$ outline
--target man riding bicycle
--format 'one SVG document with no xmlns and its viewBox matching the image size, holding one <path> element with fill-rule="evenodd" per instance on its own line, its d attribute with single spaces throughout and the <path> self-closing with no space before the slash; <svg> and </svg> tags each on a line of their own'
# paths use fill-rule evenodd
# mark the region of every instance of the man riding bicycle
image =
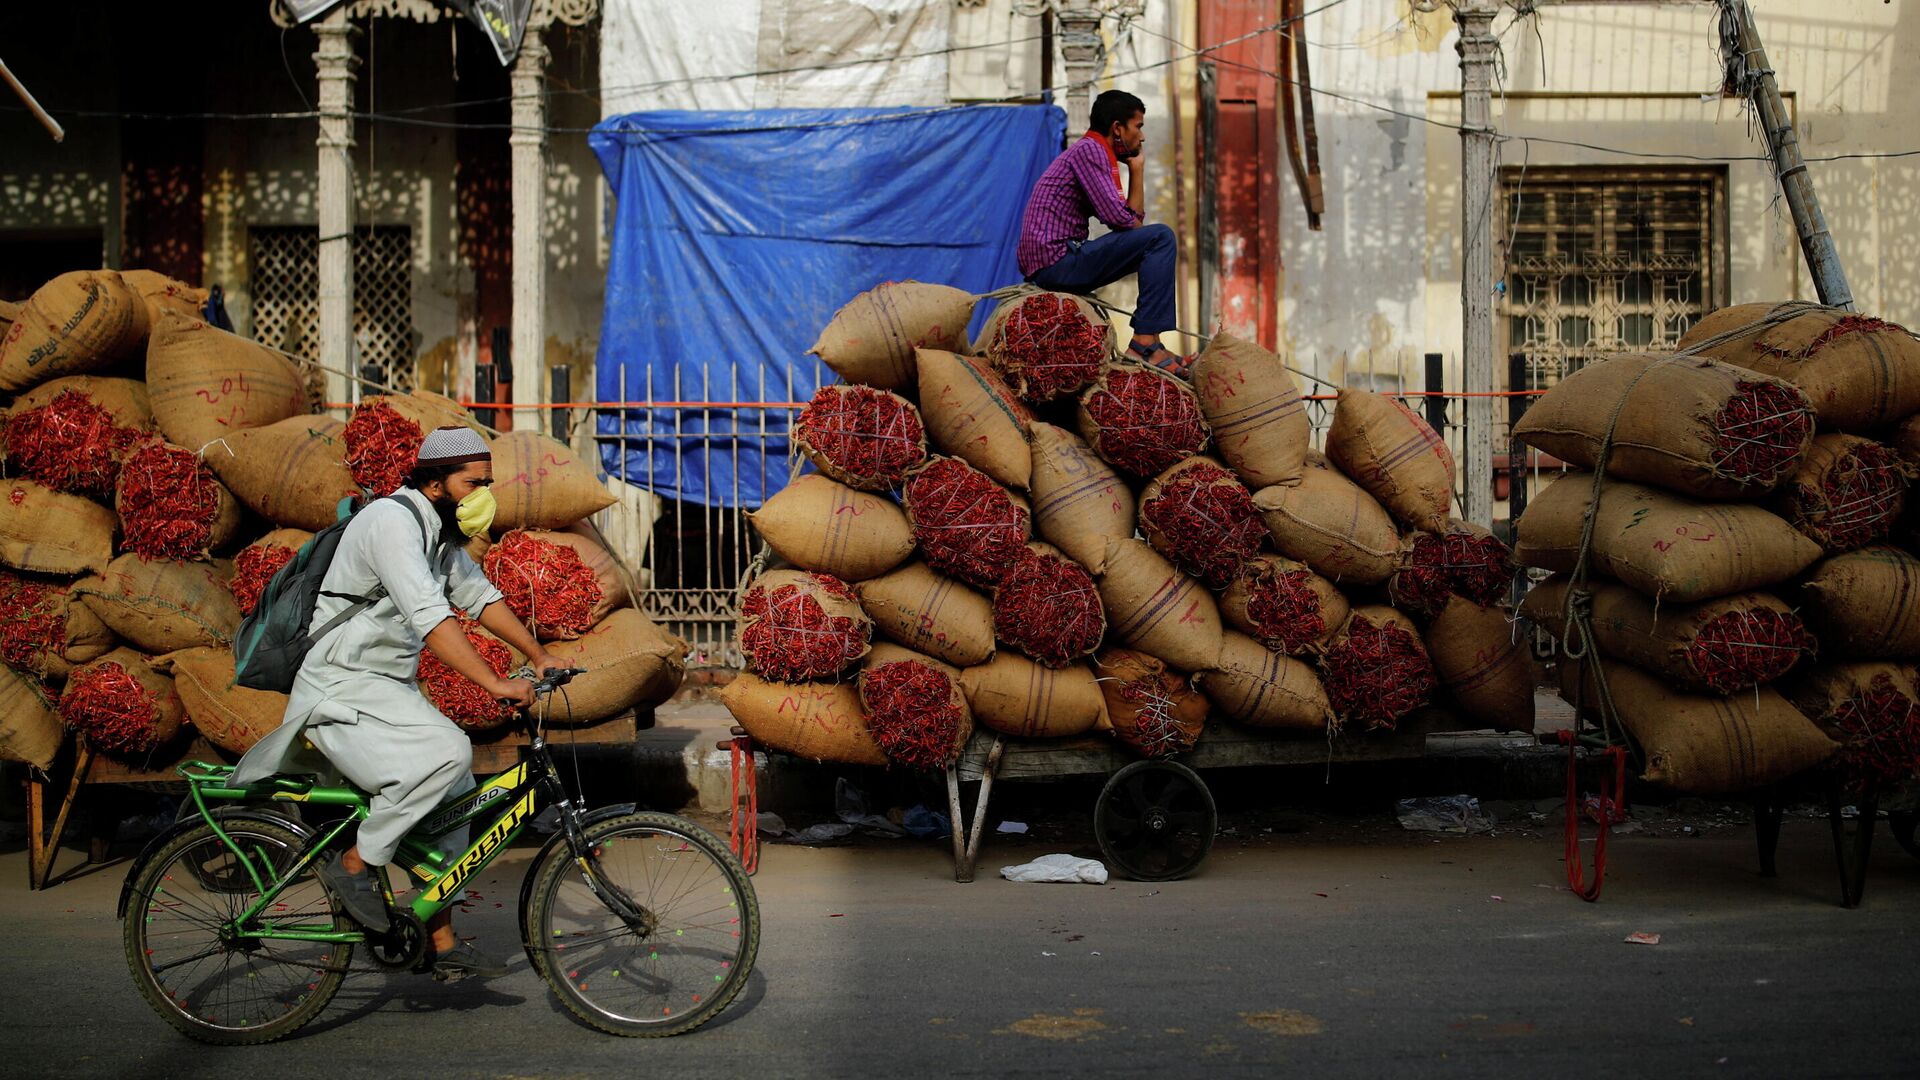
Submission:
<svg viewBox="0 0 1920 1080">
<path fill-rule="evenodd" d="M 413 471 L 395 497 L 370 503 L 350 520 L 324 578 L 309 629 L 323 626 L 358 600 L 384 589 L 378 600 L 314 643 L 294 681 L 284 723 L 241 758 L 230 782 L 243 786 L 282 773 L 320 772 L 325 766 L 306 753 L 309 745 L 350 782 L 372 796 L 352 847 L 319 868 L 319 875 L 352 918 L 375 931 L 386 931 L 390 918 L 378 875 L 391 860 L 400 839 L 442 804 L 474 788 L 470 738 L 426 699 L 415 681 L 422 647 L 499 699 L 526 706 L 534 697 L 532 683 L 498 676 L 471 645 L 451 609 L 476 613 L 481 626 L 523 654 L 535 671 L 567 666 L 547 653 L 464 549 L 465 540 L 485 533 L 494 518 L 491 454 L 485 442 L 471 429 L 457 426 L 435 429 L 423 442 Z M 505 974 L 506 965 L 456 937 L 447 911 L 427 923 L 437 976 L 490 978 Z M 442 838 L 442 849 L 454 856 L 466 848 L 467 830 L 462 826 Z"/>
</svg>

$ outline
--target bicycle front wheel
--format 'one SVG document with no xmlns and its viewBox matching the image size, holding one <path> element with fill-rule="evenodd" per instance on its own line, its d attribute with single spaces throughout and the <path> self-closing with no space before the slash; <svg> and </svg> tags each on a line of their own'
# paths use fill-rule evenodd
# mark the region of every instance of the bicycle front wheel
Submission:
<svg viewBox="0 0 1920 1080">
<path fill-rule="evenodd" d="M 245 862 L 207 825 L 183 832 L 148 862 L 132 885 L 123 933 L 126 956 L 138 990 L 169 1024 L 197 1040 L 222 1045 L 260 1044 L 280 1038 L 302 1027 L 325 1008 L 343 981 L 354 947 L 349 943 L 249 938 L 228 927 L 258 899 L 259 892 Z M 263 820 L 235 818 L 222 823 L 227 833 L 267 884 L 283 876 L 299 857 L 304 841 L 286 828 Z M 309 868 L 277 894 L 263 916 L 277 924 L 346 930 L 346 917 L 336 914 L 331 897 Z"/>
<path fill-rule="evenodd" d="M 601 887 L 615 889 L 634 915 L 620 913 L 596 894 L 579 862 L 559 852 L 539 869 L 528 924 L 535 967 L 570 1011 L 593 1028 L 617 1035 L 651 1037 L 677 1035 L 700 1027 L 730 1004 L 745 986 L 760 943 L 757 900 L 748 877 L 728 847 L 702 827 L 668 814 L 645 812 L 623 815 L 588 827 L 583 837 Z"/>
</svg>

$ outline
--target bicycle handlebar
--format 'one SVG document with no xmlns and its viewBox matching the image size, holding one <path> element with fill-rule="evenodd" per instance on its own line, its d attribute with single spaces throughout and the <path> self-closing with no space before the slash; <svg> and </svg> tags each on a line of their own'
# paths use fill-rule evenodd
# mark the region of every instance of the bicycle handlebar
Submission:
<svg viewBox="0 0 1920 1080">
<path fill-rule="evenodd" d="M 547 668 L 541 676 L 535 677 L 531 667 L 524 667 L 515 676 L 530 678 L 534 683 L 534 691 L 536 695 L 550 694 L 554 690 L 570 682 L 573 677 L 587 673 L 588 669 L 576 667 L 558 668 Z"/>
</svg>

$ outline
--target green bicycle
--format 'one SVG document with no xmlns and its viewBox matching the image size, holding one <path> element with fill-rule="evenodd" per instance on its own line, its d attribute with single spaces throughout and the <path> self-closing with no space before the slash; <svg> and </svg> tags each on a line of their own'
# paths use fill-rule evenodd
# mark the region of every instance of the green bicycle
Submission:
<svg viewBox="0 0 1920 1080">
<path fill-rule="evenodd" d="M 180 765 L 195 813 L 155 838 L 133 863 L 118 900 L 126 955 L 140 993 L 175 1029 L 204 1042 L 231 1045 L 263 1044 L 295 1032 L 323 1011 L 345 979 L 358 943 L 386 970 L 428 971 L 433 959 L 424 924 L 464 896 L 463 887 L 517 837 L 542 803 L 559 807 L 560 827 L 533 859 L 521 888 L 519 915 L 523 945 L 532 966 L 570 1012 L 592 1028 L 622 1036 L 670 1036 L 694 1030 L 722 1011 L 746 985 L 759 945 L 758 901 L 743 868 L 726 844 L 691 821 L 622 804 L 589 811 L 569 799 L 543 736 L 552 693 L 581 670 L 551 670 L 534 687 L 544 709 L 517 712 L 531 740 L 527 759 L 446 805 L 402 840 L 394 862 L 420 881 L 417 893 L 403 906 L 387 893 L 392 922 L 385 933 L 363 930 L 345 913 L 314 872 L 320 861 L 367 813 L 367 794 L 350 787 L 320 786 L 310 778 L 280 777 L 241 787 L 227 783 L 233 767 L 196 761 Z M 283 808 L 291 804 L 343 808 L 343 817 L 313 827 Z M 445 857 L 434 841 L 465 824 L 478 836 L 459 857 Z"/>
</svg>

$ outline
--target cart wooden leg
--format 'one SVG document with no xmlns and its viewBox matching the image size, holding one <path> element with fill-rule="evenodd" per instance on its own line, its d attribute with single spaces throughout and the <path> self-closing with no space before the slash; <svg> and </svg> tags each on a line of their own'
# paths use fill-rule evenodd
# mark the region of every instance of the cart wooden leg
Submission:
<svg viewBox="0 0 1920 1080">
<path fill-rule="evenodd" d="M 960 883 L 968 883 L 974 880 L 974 873 L 989 805 L 992 784 L 1004 751 L 1004 740 L 997 733 L 983 769 L 980 791 L 969 830 L 965 849 L 957 862 L 955 880 Z M 958 821 L 956 820 L 956 838 L 958 831 Z"/>
<path fill-rule="evenodd" d="M 1784 810 L 1785 797 L 1779 790 L 1770 788 L 1755 795 L 1754 810 L 1761 878 L 1772 878 L 1777 876 L 1776 857 Z"/>
<path fill-rule="evenodd" d="M 55 816 L 50 834 L 44 831 L 45 793 L 46 782 L 37 780 L 31 781 L 29 791 L 29 889 L 38 890 L 47 887 L 54 860 L 57 856 L 69 814 L 91 766 L 94 753 L 83 739 L 78 743 L 72 778 Z"/>
<path fill-rule="evenodd" d="M 959 868 L 965 859 L 965 822 L 961 797 L 958 763 L 946 769 L 946 782 L 949 805 L 950 834 L 957 881 Z"/>
<path fill-rule="evenodd" d="M 1872 779 L 1867 780 L 1856 801 L 1858 815 L 1851 837 L 1842 813 L 1844 786 L 1837 776 L 1829 780 L 1828 807 L 1841 883 L 1843 908 L 1857 908 L 1862 901 L 1873 835 L 1877 825 L 1877 782 Z"/>
</svg>

